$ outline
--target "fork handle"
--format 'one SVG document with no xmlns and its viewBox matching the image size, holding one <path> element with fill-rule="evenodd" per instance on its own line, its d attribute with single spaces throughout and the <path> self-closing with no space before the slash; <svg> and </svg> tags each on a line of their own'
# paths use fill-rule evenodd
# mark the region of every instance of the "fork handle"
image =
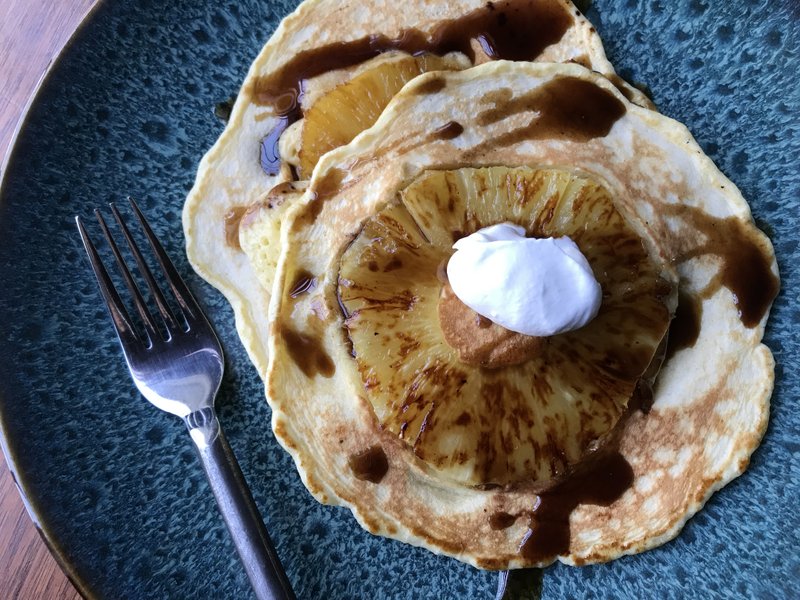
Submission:
<svg viewBox="0 0 800 600">
<path fill-rule="evenodd" d="M 258 600 L 294 600 L 295 596 L 235 457 L 225 437 L 213 408 L 205 408 L 186 417 L 185 422 L 196 446 L 209 482 L 225 522 L 230 532 Z"/>
</svg>

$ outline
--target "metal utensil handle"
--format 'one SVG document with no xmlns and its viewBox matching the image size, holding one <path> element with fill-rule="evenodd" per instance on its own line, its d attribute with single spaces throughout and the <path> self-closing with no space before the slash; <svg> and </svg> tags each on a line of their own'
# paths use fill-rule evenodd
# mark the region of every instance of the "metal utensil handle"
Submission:
<svg viewBox="0 0 800 600">
<path fill-rule="evenodd" d="M 258 600 L 295 600 L 295 596 L 243 476 L 237 461 L 225 437 L 213 408 L 205 408 L 188 416 L 185 421 L 197 449 L 220 510 L 228 528 Z"/>
</svg>

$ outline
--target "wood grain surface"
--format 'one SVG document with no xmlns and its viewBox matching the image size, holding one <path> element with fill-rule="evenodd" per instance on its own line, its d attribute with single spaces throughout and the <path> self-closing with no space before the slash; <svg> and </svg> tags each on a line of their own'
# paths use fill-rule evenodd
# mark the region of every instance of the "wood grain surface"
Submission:
<svg viewBox="0 0 800 600">
<path fill-rule="evenodd" d="M 31 95 L 49 65 L 96 0 L 0 0 L 0 165 L 4 164 L 14 132 Z M 81 597 L 71 584 L 49 552 L 26 512 L 4 456 L 0 452 L 0 597 L 4 600 L 75 600 Z"/>
</svg>

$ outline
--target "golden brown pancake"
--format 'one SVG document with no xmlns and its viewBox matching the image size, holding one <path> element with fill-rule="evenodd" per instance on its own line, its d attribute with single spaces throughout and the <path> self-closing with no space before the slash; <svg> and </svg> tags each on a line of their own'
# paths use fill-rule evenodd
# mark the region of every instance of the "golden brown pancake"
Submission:
<svg viewBox="0 0 800 600">
<path fill-rule="evenodd" d="M 766 427 L 773 376 L 773 358 L 761 341 L 767 311 L 777 289 L 777 268 L 769 241 L 752 223 L 748 206 L 735 186 L 704 156 L 685 126 L 627 101 L 608 80 L 580 66 L 497 61 L 460 72 L 423 74 L 395 97 L 374 127 L 349 144 L 325 155 L 316 168 L 308 192 L 287 217 L 281 240 L 282 251 L 271 307 L 270 363 L 267 384 L 276 435 L 291 453 L 307 487 L 321 502 L 348 506 L 367 530 L 425 547 L 484 568 L 514 568 L 560 561 L 572 564 L 600 562 L 654 547 L 672 538 L 713 492 L 743 472 Z M 544 489 L 518 482 L 505 485 L 473 485 L 446 475 L 378 419 L 368 386 L 346 334 L 348 316 L 339 305 L 341 257 L 369 219 L 397 201 L 398 194 L 427 171 L 496 165 L 576 170 L 601 183 L 653 255 L 676 270 L 681 294 L 693 298 L 700 316 L 695 342 L 685 337 L 656 378 L 652 409 L 646 414 L 633 408 L 615 430 L 617 454 L 597 455 L 610 479 L 600 483 L 590 469 L 560 487 Z M 558 93 L 566 87 L 609 109 L 600 115 L 587 108 L 583 118 L 559 124 L 565 113 Z M 558 518 L 569 519 L 566 546 L 548 547 L 538 531 L 556 526 Z M 447 122 L 458 122 L 463 132 L 450 138 L 430 134 Z M 298 289 L 298 272 L 314 284 Z"/>
</svg>

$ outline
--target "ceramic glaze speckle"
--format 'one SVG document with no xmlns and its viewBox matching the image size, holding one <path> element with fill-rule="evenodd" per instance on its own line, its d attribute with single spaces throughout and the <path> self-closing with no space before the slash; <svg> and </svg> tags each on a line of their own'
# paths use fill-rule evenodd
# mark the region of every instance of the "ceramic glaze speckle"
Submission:
<svg viewBox="0 0 800 600">
<path fill-rule="evenodd" d="M 497 576 L 362 531 L 347 510 L 319 505 L 306 492 L 288 455 L 274 442 L 261 383 L 238 342 L 228 304 L 191 272 L 183 251 L 180 212 L 200 157 L 220 133 L 221 125 L 213 115 L 213 105 L 235 93 L 252 59 L 294 2 L 139 2 L 104 2 L 58 62 L 34 104 L 10 161 L 0 203 L 0 416 L 19 480 L 50 539 L 90 596 L 135 598 L 248 597 L 249 587 L 182 423 L 155 410 L 135 393 L 77 237 L 72 217 L 130 194 L 136 196 L 177 265 L 209 313 L 226 348 L 226 374 L 217 403 L 222 423 L 300 598 L 492 598 Z M 800 14 L 792 1 L 717 3 L 701 1 L 595 0 L 587 12 L 603 37 L 609 57 L 625 77 L 647 84 L 662 112 L 687 124 L 707 153 L 743 191 L 759 224 L 773 238 L 784 285 L 774 307 L 765 338 L 777 361 L 770 427 L 746 474 L 715 495 L 676 540 L 656 550 L 603 565 L 577 569 L 559 565 L 544 571 L 542 598 L 793 597 L 800 578 L 798 493 L 798 413 L 791 407 L 800 386 L 800 349 L 794 329 L 800 318 L 795 300 L 800 278 L 797 234 L 800 194 L 798 121 L 800 90 L 797 73 Z"/>
</svg>

